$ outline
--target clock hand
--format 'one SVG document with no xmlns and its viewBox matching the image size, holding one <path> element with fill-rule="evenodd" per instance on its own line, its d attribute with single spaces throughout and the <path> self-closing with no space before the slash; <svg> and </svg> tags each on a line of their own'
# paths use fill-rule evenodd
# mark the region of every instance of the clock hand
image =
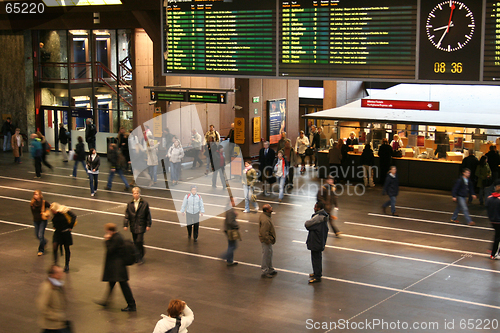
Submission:
<svg viewBox="0 0 500 333">
<path fill-rule="evenodd" d="M 440 47 L 441 43 L 448 31 L 448 29 L 446 29 L 443 34 L 439 41 L 436 45 L 438 47 Z"/>
<path fill-rule="evenodd" d="M 440 30 L 447 29 L 448 27 L 448 25 L 443 26 L 438 28 L 435 28 L 434 31 L 438 31 Z M 450 27 L 454 27 L 454 25 L 452 21 Z"/>
<path fill-rule="evenodd" d="M 453 12 L 455 8 L 455 4 L 453 3 L 451 6 L 451 10 L 448 26 L 446 32 L 449 32 L 449 30 L 452 20 Z M 452 1 L 453 0 L 450 0 L 450 5 Z"/>
</svg>

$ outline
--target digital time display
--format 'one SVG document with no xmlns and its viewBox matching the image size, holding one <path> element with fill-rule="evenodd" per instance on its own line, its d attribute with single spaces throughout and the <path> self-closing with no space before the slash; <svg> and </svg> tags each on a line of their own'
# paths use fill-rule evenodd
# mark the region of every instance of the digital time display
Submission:
<svg viewBox="0 0 500 333">
<path fill-rule="evenodd" d="M 419 75 L 420 80 L 478 81 L 480 77 L 481 37 L 482 3 L 476 0 L 422 0 L 421 3 Z"/>
</svg>

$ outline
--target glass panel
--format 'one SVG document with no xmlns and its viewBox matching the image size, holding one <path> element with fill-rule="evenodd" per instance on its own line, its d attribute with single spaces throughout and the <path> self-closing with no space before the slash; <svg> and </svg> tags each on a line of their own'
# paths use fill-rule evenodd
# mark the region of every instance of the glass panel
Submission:
<svg viewBox="0 0 500 333">
<path fill-rule="evenodd" d="M 42 80 L 54 80 L 58 81 L 67 80 L 67 68 L 66 63 L 68 58 L 67 51 L 67 36 L 65 30 L 39 30 L 39 57 L 40 71 Z"/>
</svg>

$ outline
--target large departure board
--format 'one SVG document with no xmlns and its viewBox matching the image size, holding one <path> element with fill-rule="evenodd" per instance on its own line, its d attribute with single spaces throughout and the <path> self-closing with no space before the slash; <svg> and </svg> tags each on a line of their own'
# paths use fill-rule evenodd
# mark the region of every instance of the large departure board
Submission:
<svg viewBox="0 0 500 333">
<path fill-rule="evenodd" d="M 493 1 L 489 0 L 487 1 L 486 12 L 485 37 L 484 50 L 484 66 L 483 81 L 500 81 L 500 0 Z"/>
<path fill-rule="evenodd" d="M 164 73 L 183 74 L 228 75 L 272 76 L 276 76 L 276 0 L 259 1 L 239 0 L 201 0 L 178 1 L 168 1 L 168 6 L 164 8 L 164 53 Z"/>
<path fill-rule="evenodd" d="M 280 3 L 282 7 L 279 74 L 283 76 L 299 77 L 304 76 L 351 78 L 415 79 L 415 57 L 417 13 L 417 0 L 409 1 L 373 0 L 287 0 Z"/>
</svg>

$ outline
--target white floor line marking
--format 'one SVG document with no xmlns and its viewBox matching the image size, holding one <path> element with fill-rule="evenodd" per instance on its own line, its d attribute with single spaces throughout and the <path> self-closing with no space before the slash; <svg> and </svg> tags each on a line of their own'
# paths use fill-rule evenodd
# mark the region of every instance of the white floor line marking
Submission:
<svg viewBox="0 0 500 333">
<path fill-rule="evenodd" d="M 449 267 L 451 265 L 455 264 L 460 261 L 464 259 L 464 257 L 461 257 L 452 263 L 434 272 L 414 283 L 390 296 L 383 300 L 379 302 L 359 313 L 355 315 L 348 319 L 350 321 L 359 316 L 382 304 L 400 294 L 405 292 L 410 288 L 425 280 L 442 271 Z M 333 329 L 331 329 L 324 332 L 327 333 L 333 331 Z"/>
<path fill-rule="evenodd" d="M 71 195 L 61 194 L 45 191 L 43 192 L 46 194 L 57 196 L 89 201 L 105 203 L 110 204 L 122 205 L 126 205 L 129 203 L 123 203 L 106 200 L 100 199 L 98 199 L 95 197 L 88 198 L 84 197 L 80 197 Z M 0 188 L 5 188 L 13 190 L 28 192 L 33 192 L 33 190 L 13 187 L 0 185 Z M 178 213 L 178 211 L 169 209 L 150 206 L 150 209 L 152 209 L 169 212 Z M 209 218 L 221 219 L 225 219 L 225 217 L 206 214 L 203 215 Z"/>
<path fill-rule="evenodd" d="M 145 187 L 146 189 L 150 189 L 167 191 L 182 192 L 184 193 L 190 190 L 182 190 L 171 188 L 162 188 L 153 186 L 149 188 Z M 215 194 L 213 193 L 199 192 L 200 194 L 205 195 L 227 198 L 227 195 Z M 50 176 L 66 178 L 73 178 L 70 176 L 58 175 L 54 174 L 46 173 L 45 176 Z M 260 202 L 274 204 L 279 203 L 275 201 L 263 200 L 259 199 L 256 201 Z M 298 206 L 302 206 L 297 204 L 289 203 L 282 202 L 281 205 Z M 243 191 L 243 189 L 237 186 L 232 186 L 231 189 L 232 191 L 239 190 Z M 212 186 L 209 184 L 200 183 L 196 185 L 210 187 Z M 191 185 L 191 183 L 187 182 L 180 181 L 178 183 Z M 243 197 L 238 197 L 234 196 L 235 199 L 245 200 Z M 68 168 L 55 167 L 59 169 L 74 170 Z M 109 175 L 109 173 L 104 172 L 100 172 L 100 174 L 104 174 Z M 114 184 L 124 184 L 119 182 L 111 182 Z M 28 171 L 28 173 L 35 174 L 31 171 Z M 238 180 L 235 182 L 239 184 Z M 78 170 L 82 172 L 84 170 Z M 8 178 L 7 176 L 2 178 Z"/>
<path fill-rule="evenodd" d="M 388 240 L 359 236 L 354 235 L 350 234 L 342 234 L 342 237 L 359 239 L 385 243 L 394 244 L 413 247 L 436 250 L 440 251 L 456 253 L 465 254 L 469 254 L 484 257 L 490 257 L 489 254 L 466 251 L 446 248 L 431 246 L 419 244 L 403 242 Z"/>
<path fill-rule="evenodd" d="M 408 257 L 377 252 L 349 248 L 341 247 L 336 246 L 326 245 L 326 248 L 351 252 L 380 256 L 385 257 L 405 260 L 421 262 L 426 263 L 440 265 L 449 265 L 448 263 L 436 261 L 431 260 Z M 500 274 L 500 270 L 494 270 L 471 266 L 459 265 L 453 264 L 454 267 L 472 270 L 482 271 L 492 273 Z M 292 243 L 307 244 L 303 241 L 293 240 Z"/>
<path fill-rule="evenodd" d="M 450 215 L 452 214 L 452 212 L 446 211 L 441 211 L 426 209 L 416 208 L 401 206 L 396 206 L 396 208 L 401 209 L 402 209 L 427 212 L 443 214 Z M 472 217 L 474 217 L 486 219 L 489 217 L 477 215 L 468 214 Z M 463 216 L 462 212 L 458 215 Z"/>
<path fill-rule="evenodd" d="M 381 229 L 398 231 L 412 233 L 427 235 L 429 235 L 439 237 L 451 238 L 467 240 L 479 242 L 493 243 L 489 240 L 471 238 L 467 237 L 451 235 L 441 234 L 437 233 L 427 232 L 397 228 L 388 227 L 375 225 L 363 224 L 364 223 L 347 222 L 346 220 L 345 224 L 353 225 L 371 228 L 376 228 Z"/>
<path fill-rule="evenodd" d="M 387 218 L 414 221 L 426 223 L 440 224 L 445 225 L 458 227 L 462 227 L 475 229 L 490 230 L 488 231 L 495 230 L 492 228 L 476 226 L 470 226 L 463 224 L 448 222 L 437 221 L 420 219 L 414 218 L 405 217 L 379 214 L 373 213 L 368 213 L 369 216 L 373 216 Z"/>
<path fill-rule="evenodd" d="M 419 296 L 465 304 L 472 305 L 500 310 L 500 306 L 493 305 L 469 301 L 439 296 L 406 290 L 407 289 L 400 289 L 378 285 L 354 281 L 323 276 L 322 279 L 332 281 L 371 288 L 397 292 L 406 294 Z M 223 259 L 211 256 L 192 253 L 170 249 L 146 245 L 144 246 L 147 248 L 172 253 L 189 256 L 207 259 L 215 261 L 223 261 Z M 308 276 L 308 273 L 300 272 L 286 269 L 276 268 L 277 271 L 304 276 Z M 83 237 L 99 240 L 103 240 L 103 237 L 99 237 L 78 233 L 72 233 L 73 235 Z M 242 265 L 256 268 L 260 268 L 262 266 L 256 264 L 238 261 L 239 264 Z M 4 223 L 30 227 L 30 225 L 0 220 L 0 223 Z M 48 228 L 45 230 L 52 230 Z M 438 273 L 436 272 L 432 274 Z"/>
<path fill-rule="evenodd" d="M 70 206 L 65 206 L 73 210 L 77 210 L 108 215 L 118 216 L 122 218 L 123 218 L 124 214 L 125 213 L 114 213 L 107 211 L 103 211 L 99 210 L 82 208 L 78 207 Z M 172 224 L 177 225 L 181 227 L 184 227 L 179 222 L 164 220 L 153 218 L 152 221 L 154 222 L 158 222 L 168 224 Z M 0 196 L 0 199 L 5 199 L 18 201 L 25 202 L 29 203 L 31 200 L 15 198 L 12 197 Z M 211 230 L 220 231 L 220 229 L 200 225 L 200 228 Z M 118 208 L 120 207 L 116 207 L 114 209 Z"/>
</svg>

